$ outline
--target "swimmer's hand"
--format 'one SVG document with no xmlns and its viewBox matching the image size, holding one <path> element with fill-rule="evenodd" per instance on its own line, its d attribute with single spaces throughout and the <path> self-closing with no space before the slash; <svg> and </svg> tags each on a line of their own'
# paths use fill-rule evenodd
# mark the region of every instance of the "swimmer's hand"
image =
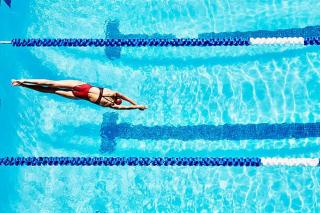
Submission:
<svg viewBox="0 0 320 213">
<path fill-rule="evenodd" d="M 141 105 L 140 104 L 138 109 L 141 110 L 149 109 L 145 106 Z"/>
</svg>

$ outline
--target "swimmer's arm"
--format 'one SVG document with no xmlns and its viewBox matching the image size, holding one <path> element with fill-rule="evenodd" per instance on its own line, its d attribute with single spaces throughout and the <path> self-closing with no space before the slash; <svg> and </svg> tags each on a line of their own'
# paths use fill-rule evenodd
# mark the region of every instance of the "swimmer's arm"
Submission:
<svg viewBox="0 0 320 213">
<path fill-rule="evenodd" d="M 147 109 L 147 107 L 140 105 L 133 105 L 129 106 L 119 105 L 113 104 L 115 105 L 110 106 L 111 108 L 119 110 L 127 110 L 138 109 L 142 110 Z"/>
<path fill-rule="evenodd" d="M 137 103 L 131 99 L 118 92 L 116 92 L 116 96 L 132 104 L 133 105 L 137 105 Z"/>
</svg>

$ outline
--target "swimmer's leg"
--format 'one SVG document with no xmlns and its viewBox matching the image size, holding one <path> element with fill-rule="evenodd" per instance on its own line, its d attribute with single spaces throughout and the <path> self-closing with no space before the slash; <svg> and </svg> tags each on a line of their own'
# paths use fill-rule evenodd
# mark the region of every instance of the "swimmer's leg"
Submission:
<svg viewBox="0 0 320 213">
<path fill-rule="evenodd" d="M 72 91 L 64 90 L 60 90 L 56 88 L 45 87 L 36 85 L 32 85 L 22 84 L 21 86 L 34 90 L 45 93 L 50 93 L 59 95 L 67 98 L 74 99 L 78 99 L 77 97 L 73 95 Z"/>
<path fill-rule="evenodd" d="M 44 79 L 20 79 L 18 80 L 12 80 L 12 85 L 15 86 L 19 86 L 28 84 L 29 85 L 36 85 L 49 87 L 54 88 L 58 88 L 71 89 L 76 86 L 79 85 L 83 84 L 85 83 L 77 80 L 62 80 L 56 81 Z"/>
</svg>

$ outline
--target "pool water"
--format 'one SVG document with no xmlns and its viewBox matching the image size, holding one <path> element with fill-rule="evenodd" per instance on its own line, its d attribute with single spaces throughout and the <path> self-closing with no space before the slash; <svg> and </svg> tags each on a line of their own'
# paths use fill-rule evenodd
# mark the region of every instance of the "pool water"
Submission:
<svg viewBox="0 0 320 213">
<path fill-rule="evenodd" d="M 185 126 L 189 135 L 196 125 L 205 128 L 227 124 L 232 127 L 242 124 L 247 125 L 315 123 L 320 121 L 320 59 L 318 47 L 301 47 L 297 46 L 273 47 L 264 46 L 254 47 L 151 47 L 131 48 L 125 47 L 120 50 L 108 50 L 101 48 L 16 48 L 9 46 L 0 46 L 1 85 L 0 89 L 1 147 L 0 156 L 190 156 L 305 157 L 320 157 L 319 138 L 297 138 L 283 137 L 282 132 L 276 132 L 276 137 L 265 137 L 253 138 L 243 133 L 237 141 L 227 137 L 213 139 L 202 137 L 195 130 L 193 138 L 187 138 L 181 133 L 163 135 L 157 131 L 164 127 L 175 130 Z M 237 168 L 205 167 L 161 167 L 157 168 L 143 167 L 34 167 L 8 168 L 0 167 L 0 212 L 210 212 L 319 212 L 320 174 L 319 168 L 285 167 Z M 12 7 L 8 8 L 4 2 L 0 5 L 0 41 L 15 38 L 105 38 L 108 34 L 107 24 L 118 23 L 121 35 L 196 37 L 202 33 L 289 29 L 320 25 L 320 2 L 315 0 L 299 1 L 201 1 L 195 0 L 179 1 L 65 1 L 61 0 L 23 1 L 12 0 Z M 76 79 L 117 90 L 148 106 L 146 111 L 126 111 L 116 112 L 82 101 L 75 101 L 10 86 L 11 78 Z M 119 138 L 114 132 L 113 139 L 103 137 L 110 127 L 126 123 L 137 130 L 131 137 Z M 147 134 L 138 130 L 141 126 L 154 128 Z"/>
</svg>

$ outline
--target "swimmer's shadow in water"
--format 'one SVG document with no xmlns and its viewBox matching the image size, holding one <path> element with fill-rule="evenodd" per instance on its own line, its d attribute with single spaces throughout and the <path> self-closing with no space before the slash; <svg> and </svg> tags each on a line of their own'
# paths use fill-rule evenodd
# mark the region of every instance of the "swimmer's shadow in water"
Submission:
<svg viewBox="0 0 320 213">
<path fill-rule="evenodd" d="M 116 150 L 116 138 L 128 139 L 149 140 L 162 140 L 175 139 L 185 141 L 202 139 L 203 140 L 213 141 L 220 140 L 254 140 L 273 139 L 278 140 L 291 138 L 296 139 L 314 137 L 320 137 L 320 122 L 316 123 L 293 123 L 271 124 L 264 123 L 256 124 L 228 124 L 216 126 L 212 125 L 175 126 L 154 126 L 132 125 L 128 123 L 117 123 L 118 117 L 118 113 L 105 113 L 103 117 L 103 121 L 100 132 L 101 138 L 101 152 L 105 153 L 106 152 L 111 153 Z"/>
</svg>

